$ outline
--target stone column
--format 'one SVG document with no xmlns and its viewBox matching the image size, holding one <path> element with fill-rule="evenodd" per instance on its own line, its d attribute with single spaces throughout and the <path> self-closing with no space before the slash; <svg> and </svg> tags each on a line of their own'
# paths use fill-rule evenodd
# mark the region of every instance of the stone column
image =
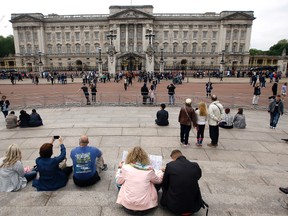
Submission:
<svg viewBox="0 0 288 216">
<path fill-rule="evenodd" d="M 137 50 L 137 24 L 134 24 L 134 52 L 138 51 Z"/>
<path fill-rule="evenodd" d="M 128 24 L 126 24 L 126 52 L 130 51 L 129 50 L 129 46 L 128 41 L 129 43 L 128 38 L 129 34 L 128 29 Z"/>
</svg>

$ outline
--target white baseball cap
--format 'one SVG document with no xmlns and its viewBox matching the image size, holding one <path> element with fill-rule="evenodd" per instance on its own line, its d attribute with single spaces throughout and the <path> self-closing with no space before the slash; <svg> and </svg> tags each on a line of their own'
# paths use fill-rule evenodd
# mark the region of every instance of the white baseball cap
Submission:
<svg viewBox="0 0 288 216">
<path fill-rule="evenodd" d="M 185 102 L 187 104 L 191 104 L 192 102 L 193 101 L 189 98 L 187 98 Z"/>
</svg>

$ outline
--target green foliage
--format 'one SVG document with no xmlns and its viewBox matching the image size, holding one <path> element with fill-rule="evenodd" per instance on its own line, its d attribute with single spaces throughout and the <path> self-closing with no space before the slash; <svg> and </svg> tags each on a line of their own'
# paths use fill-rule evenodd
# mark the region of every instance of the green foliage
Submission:
<svg viewBox="0 0 288 216">
<path fill-rule="evenodd" d="M 14 38 L 11 34 L 10 36 L 7 36 L 6 38 L 2 36 L 0 36 L 0 57 L 5 57 L 10 55 L 14 55 L 15 53 L 14 42 Z"/>
<path fill-rule="evenodd" d="M 281 56 L 284 49 L 286 48 L 286 53 L 288 50 L 288 41 L 287 39 L 283 39 L 279 41 L 278 42 L 278 43 L 270 47 L 269 52 L 268 50 L 268 55 L 275 56 Z"/>
<path fill-rule="evenodd" d="M 253 48 L 249 50 L 250 55 L 253 55 L 251 56 L 256 55 L 263 55 L 267 54 L 267 51 L 265 51 L 254 49 Z"/>
</svg>

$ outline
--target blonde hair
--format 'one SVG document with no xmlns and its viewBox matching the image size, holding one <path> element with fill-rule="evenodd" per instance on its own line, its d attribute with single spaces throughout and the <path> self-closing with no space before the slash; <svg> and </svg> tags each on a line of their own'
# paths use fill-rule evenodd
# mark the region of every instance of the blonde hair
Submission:
<svg viewBox="0 0 288 216">
<path fill-rule="evenodd" d="M 0 168 L 7 167 L 14 165 L 17 161 L 21 161 L 22 157 L 22 155 L 20 149 L 16 144 L 13 144 L 9 146 L 7 152 L 6 150 L 6 155 L 4 161 L 3 159 L 3 163 L 0 167 Z"/>
<path fill-rule="evenodd" d="M 149 165 L 150 163 L 149 157 L 147 153 L 139 146 L 135 147 L 130 151 L 129 152 L 126 158 L 126 159 L 125 163 L 127 164 L 131 163 L 135 163 L 137 162 L 142 164 L 143 165 Z"/>
<path fill-rule="evenodd" d="M 208 115 L 207 108 L 206 104 L 204 102 L 200 102 L 198 106 L 199 110 L 199 115 L 202 116 L 207 116 Z"/>
</svg>

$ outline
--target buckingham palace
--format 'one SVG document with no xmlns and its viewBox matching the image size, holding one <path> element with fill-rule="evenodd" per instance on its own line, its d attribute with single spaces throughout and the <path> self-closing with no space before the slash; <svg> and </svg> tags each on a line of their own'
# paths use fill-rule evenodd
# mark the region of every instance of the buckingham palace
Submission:
<svg viewBox="0 0 288 216">
<path fill-rule="evenodd" d="M 254 18 L 253 11 L 223 11 L 219 13 L 212 12 L 200 13 L 153 13 L 153 5 L 144 5 L 136 6 L 109 6 L 109 14 L 86 14 L 66 15 L 34 13 L 17 13 L 11 15 L 15 47 L 15 58 L 17 67 L 21 67 L 31 71 L 58 70 L 104 70 L 114 73 L 120 70 L 143 71 L 163 71 L 180 67 L 194 68 L 199 67 L 221 68 L 222 66 L 234 68 L 247 66 L 249 62 L 249 54 L 252 26 Z"/>
</svg>

